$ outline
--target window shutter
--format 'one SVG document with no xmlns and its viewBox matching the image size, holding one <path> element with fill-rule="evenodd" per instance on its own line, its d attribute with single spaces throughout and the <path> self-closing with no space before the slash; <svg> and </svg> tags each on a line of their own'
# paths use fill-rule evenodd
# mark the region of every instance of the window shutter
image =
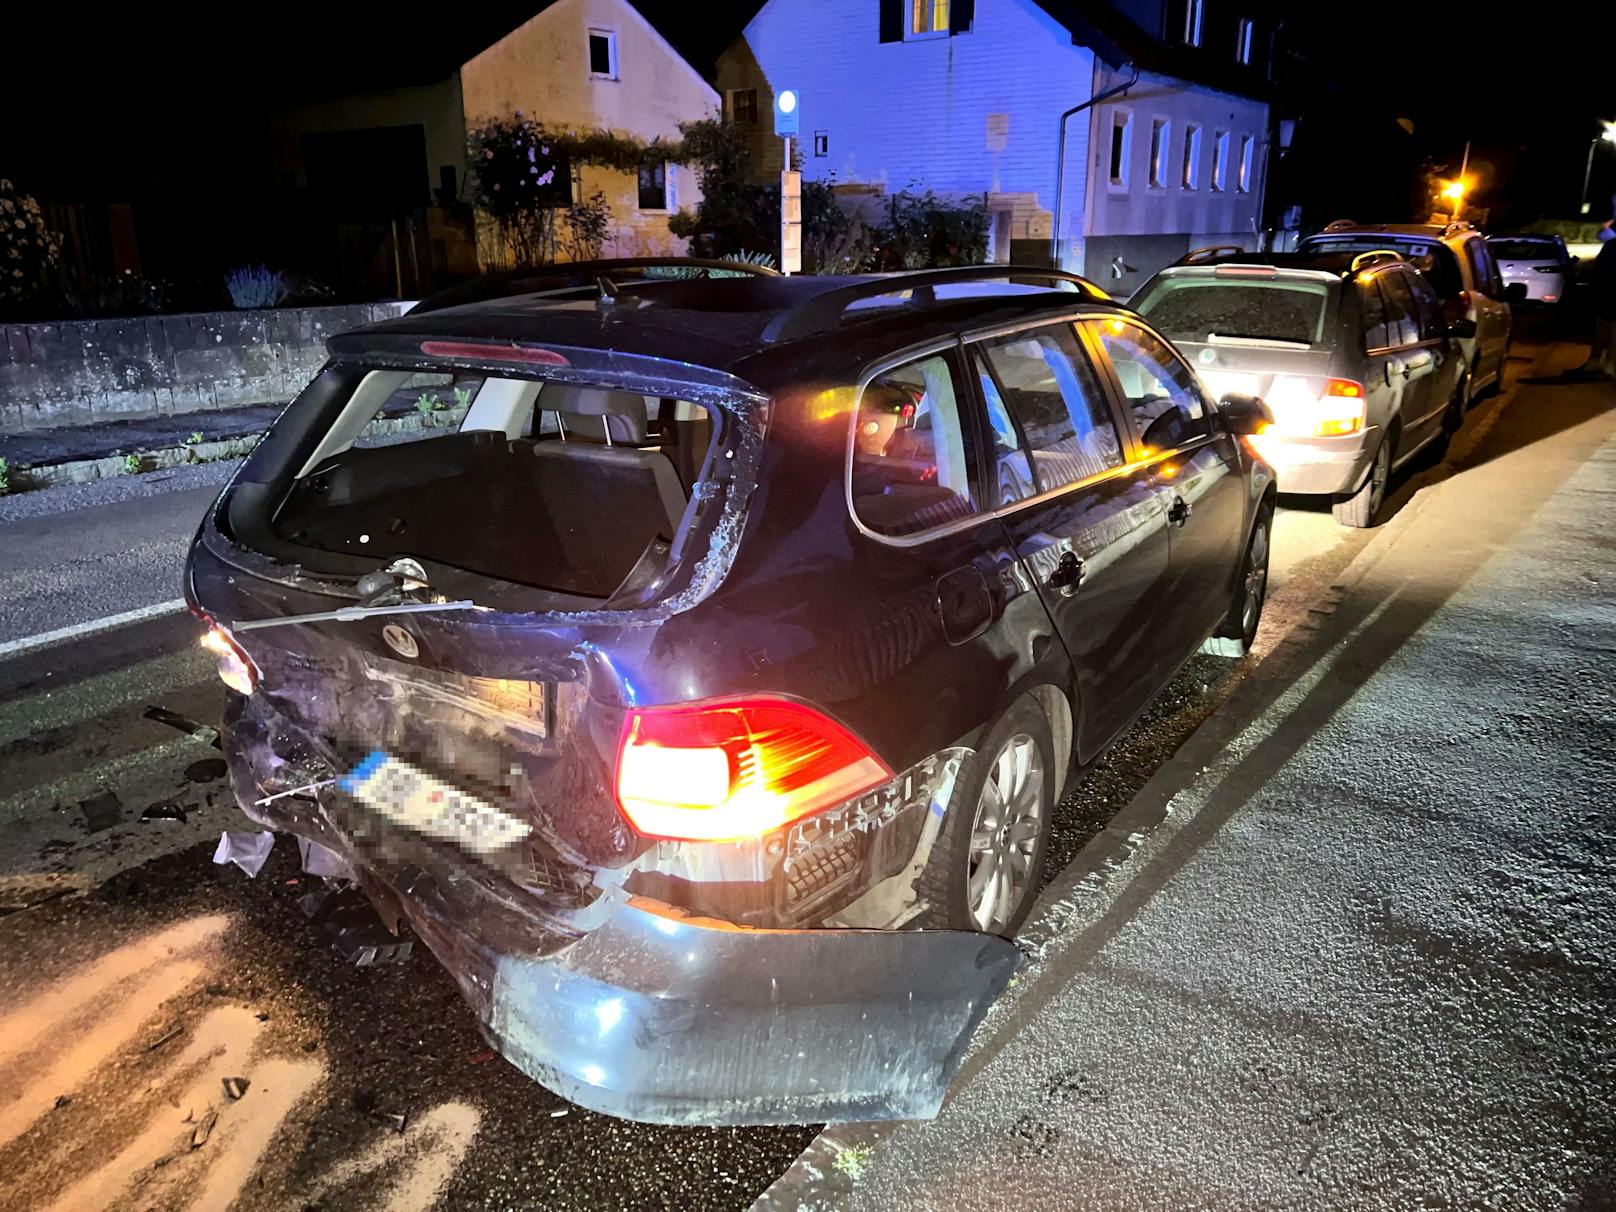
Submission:
<svg viewBox="0 0 1616 1212">
<path fill-rule="evenodd" d="M 975 0 L 953 0 L 950 9 L 949 34 L 957 34 L 968 33 L 973 29 Z"/>
<path fill-rule="evenodd" d="M 879 37 L 881 43 L 903 41 L 905 0 L 880 0 Z"/>
</svg>

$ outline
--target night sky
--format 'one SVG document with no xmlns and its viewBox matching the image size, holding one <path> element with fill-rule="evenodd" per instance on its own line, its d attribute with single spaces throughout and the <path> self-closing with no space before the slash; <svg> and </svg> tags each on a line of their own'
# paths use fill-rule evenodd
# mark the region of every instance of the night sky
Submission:
<svg viewBox="0 0 1616 1212">
<path fill-rule="evenodd" d="M 0 83 L 6 118 L 0 126 L 0 171 L 42 192 L 104 200 L 175 189 L 203 189 L 238 176 L 246 143 L 264 111 L 284 103 L 358 87 L 435 79 L 533 14 L 534 4 L 492 0 L 451 8 L 398 9 L 379 21 L 376 8 L 281 0 L 240 26 L 221 19 L 233 10 L 109 6 L 94 13 L 66 4 L 32 6 L 28 35 L 10 38 Z M 1399 117 L 1413 120 L 1418 156 L 1456 168 L 1467 137 L 1483 177 L 1476 201 L 1513 220 L 1574 215 L 1587 150 L 1601 116 L 1616 119 L 1616 33 L 1606 9 L 1555 7 L 1555 22 L 1488 23 L 1472 8 L 1374 4 L 1341 16 L 1338 6 L 1315 5 L 1286 15 L 1283 42 L 1337 82 L 1330 94 L 1299 98 L 1305 109 L 1335 114 L 1341 174 L 1372 173 L 1351 133 L 1359 117 L 1367 130 Z M 639 6 L 705 71 L 756 6 L 758 0 L 646 0 Z M 1596 173 L 1596 198 L 1616 188 L 1616 157 L 1606 152 Z M 150 149 L 167 145 L 179 155 L 160 155 Z"/>
</svg>

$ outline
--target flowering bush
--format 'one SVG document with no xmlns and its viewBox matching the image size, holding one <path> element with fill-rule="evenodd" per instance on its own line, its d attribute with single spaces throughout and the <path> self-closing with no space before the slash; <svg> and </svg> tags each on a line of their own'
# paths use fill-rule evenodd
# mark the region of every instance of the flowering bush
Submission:
<svg viewBox="0 0 1616 1212">
<path fill-rule="evenodd" d="M 48 229 L 38 202 L 31 196 L 20 193 L 9 180 L 0 179 L 0 310 L 16 310 L 47 292 L 54 285 L 61 244 L 60 237 Z"/>
</svg>

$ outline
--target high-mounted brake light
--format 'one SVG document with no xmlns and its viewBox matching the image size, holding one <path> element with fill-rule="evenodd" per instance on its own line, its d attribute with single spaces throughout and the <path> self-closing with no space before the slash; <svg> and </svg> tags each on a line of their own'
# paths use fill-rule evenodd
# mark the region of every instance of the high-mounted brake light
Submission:
<svg viewBox="0 0 1616 1212">
<path fill-rule="evenodd" d="M 259 672 L 254 662 L 226 628 L 202 613 L 203 621 L 209 625 L 201 640 L 201 646 L 218 657 L 218 672 L 221 679 L 229 688 L 247 696 L 253 694 L 259 682 Z"/>
<path fill-rule="evenodd" d="M 759 837 L 791 821 L 840 804 L 888 782 L 894 775 L 859 739 L 835 721 L 802 704 L 783 699 L 747 697 L 673 706 L 630 709 L 624 723 L 617 760 L 616 789 L 619 807 L 630 824 L 643 836 L 673 840 L 724 841 Z"/>
<path fill-rule="evenodd" d="M 523 346 L 470 342 L 453 342 L 430 340 L 422 343 L 420 349 L 423 354 L 435 357 L 466 359 L 487 362 L 500 362 L 560 366 L 568 366 L 570 361 L 566 357 L 552 350 Z"/>
</svg>

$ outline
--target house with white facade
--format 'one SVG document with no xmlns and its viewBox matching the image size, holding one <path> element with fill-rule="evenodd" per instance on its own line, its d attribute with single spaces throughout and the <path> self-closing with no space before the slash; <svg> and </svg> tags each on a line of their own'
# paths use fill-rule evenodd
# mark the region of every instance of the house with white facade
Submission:
<svg viewBox="0 0 1616 1212">
<path fill-rule="evenodd" d="M 728 117 L 750 130 L 755 161 L 764 174 L 780 170 L 784 150 L 771 131 L 774 92 L 793 88 L 800 95 L 800 157 L 805 179 L 829 181 L 847 193 L 910 188 L 984 200 L 990 212 L 990 258 L 1002 262 L 1054 264 L 1085 273 L 1120 297 L 1188 249 L 1215 243 L 1256 247 L 1270 143 L 1264 64 L 1276 22 L 1261 0 L 1123 0 L 1115 5 L 1054 0 L 768 0 L 717 64 L 717 80 Z"/>
</svg>

